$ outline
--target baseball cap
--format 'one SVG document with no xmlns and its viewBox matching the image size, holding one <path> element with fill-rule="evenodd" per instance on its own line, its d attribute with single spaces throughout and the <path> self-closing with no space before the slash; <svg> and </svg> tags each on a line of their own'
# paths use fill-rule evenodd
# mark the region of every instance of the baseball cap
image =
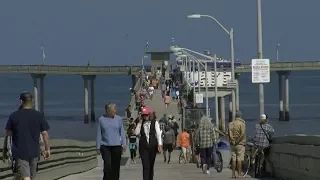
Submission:
<svg viewBox="0 0 320 180">
<path fill-rule="evenodd" d="M 142 110 L 142 115 L 147 115 L 151 112 L 150 111 L 149 107 L 143 107 Z"/>
<path fill-rule="evenodd" d="M 32 100 L 32 94 L 30 92 L 26 91 L 25 91 L 21 93 L 19 97 L 19 101 L 20 100 L 24 102 L 28 100 Z"/>
<path fill-rule="evenodd" d="M 262 114 L 260 117 L 261 120 L 266 120 L 267 118 L 266 114 Z"/>
</svg>

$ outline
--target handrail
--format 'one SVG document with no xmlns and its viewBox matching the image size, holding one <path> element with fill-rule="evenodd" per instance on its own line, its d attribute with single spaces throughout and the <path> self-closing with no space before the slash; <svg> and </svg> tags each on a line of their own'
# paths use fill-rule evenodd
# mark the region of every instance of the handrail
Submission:
<svg viewBox="0 0 320 180">
<path fill-rule="evenodd" d="M 38 73 L 61 74 L 138 74 L 141 70 L 141 66 L 81 66 L 59 65 L 0 65 L 0 73 Z M 297 62 L 299 61 L 287 62 L 289 61 L 273 62 L 271 60 L 270 67 L 270 71 L 293 70 L 305 70 L 320 69 L 320 61 L 305 61 Z M 247 72 L 251 71 L 251 63 L 243 64 L 239 67 L 235 67 L 237 72 Z M 145 66 L 146 69 L 150 69 L 152 66 Z"/>
<path fill-rule="evenodd" d="M 95 143 L 94 141 L 86 142 L 79 141 L 75 140 L 70 140 L 66 139 L 62 140 L 51 139 L 51 156 L 50 160 L 45 161 L 42 157 L 40 158 L 38 172 L 40 179 L 44 179 L 51 180 L 60 178 L 70 174 L 78 173 L 84 171 L 97 167 L 97 156 Z M 12 179 L 13 175 L 11 165 L 7 163 L 3 163 L 1 160 L 0 165 L 0 179 L 4 179 L 4 180 L 8 178 Z M 0 147 L 3 148 L 3 138 L 0 138 Z M 4 149 L 0 149 L 1 153 Z"/>
</svg>

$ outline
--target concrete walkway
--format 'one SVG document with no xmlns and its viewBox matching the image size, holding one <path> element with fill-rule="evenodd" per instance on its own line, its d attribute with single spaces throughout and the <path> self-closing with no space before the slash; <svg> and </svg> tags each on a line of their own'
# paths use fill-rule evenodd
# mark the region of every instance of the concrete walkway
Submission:
<svg viewBox="0 0 320 180">
<path fill-rule="evenodd" d="M 155 169 L 154 180 L 196 180 L 209 179 L 222 180 L 231 179 L 231 169 L 225 169 L 219 174 L 215 169 L 211 169 L 209 174 L 203 174 L 201 169 L 197 168 L 195 164 L 178 164 L 178 156 L 179 152 L 177 150 L 173 152 L 171 160 L 171 164 L 163 164 L 163 155 L 158 155 L 156 160 Z M 136 159 L 137 163 L 128 165 L 121 168 L 121 172 L 120 179 L 123 180 L 142 180 L 142 167 L 140 159 Z M 102 161 L 99 156 L 99 163 L 98 167 L 94 169 L 81 174 L 73 175 L 60 179 L 62 180 L 102 180 L 103 176 L 103 172 Z M 247 177 L 244 179 L 253 180 L 256 178 Z"/>
<path fill-rule="evenodd" d="M 196 168 L 196 164 L 179 164 L 178 159 L 179 151 L 175 150 L 172 155 L 171 164 L 163 164 L 163 155 L 158 155 L 156 160 L 154 180 L 193 180 L 212 179 L 223 180 L 231 178 L 231 173 L 230 169 L 224 169 L 221 173 L 217 173 L 213 168 L 209 175 L 202 173 L 201 169 Z M 180 118 L 177 106 L 177 102 L 173 101 L 170 105 L 168 109 L 166 109 L 159 89 L 154 96 L 153 100 L 146 100 L 146 106 L 150 107 L 151 111 L 156 111 L 157 118 L 160 119 L 165 113 L 169 115 L 170 114 L 176 117 L 177 121 Z M 137 163 L 133 164 L 127 163 L 129 165 L 121 167 L 121 180 L 142 180 L 142 167 L 140 159 L 136 159 Z M 60 179 L 62 180 L 101 180 L 103 176 L 103 167 L 101 157 L 98 157 L 99 159 L 98 167 L 94 169 L 81 174 L 73 175 Z M 250 177 L 244 179 L 255 179 Z"/>
</svg>

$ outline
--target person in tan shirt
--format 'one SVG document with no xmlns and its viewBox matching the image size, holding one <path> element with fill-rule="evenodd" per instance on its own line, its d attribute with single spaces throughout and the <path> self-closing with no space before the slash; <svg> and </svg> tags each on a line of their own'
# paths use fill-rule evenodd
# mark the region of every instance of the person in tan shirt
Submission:
<svg viewBox="0 0 320 180">
<path fill-rule="evenodd" d="M 238 174 L 239 177 L 242 177 L 242 162 L 244 159 L 245 148 L 246 142 L 246 132 L 245 121 L 241 118 L 242 114 L 240 111 L 236 112 L 236 116 L 235 120 L 229 123 L 229 140 L 231 145 L 232 157 L 232 178 L 236 178 L 235 173 L 236 166 L 237 166 Z"/>
</svg>

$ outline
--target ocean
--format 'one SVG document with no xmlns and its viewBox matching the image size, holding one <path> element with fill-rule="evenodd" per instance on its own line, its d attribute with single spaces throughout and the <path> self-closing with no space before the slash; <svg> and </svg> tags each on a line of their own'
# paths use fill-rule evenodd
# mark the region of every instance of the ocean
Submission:
<svg viewBox="0 0 320 180">
<path fill-rule="evenodd" d="M 269 117 L 271 125 L 275 128 L 276 136 L 296 134 L 318 134 L 320 131 L 320 110 L 320 85 L 318 78 L 320 79 L 320 71 L 292 71 L 289 77 L 290 95 L 290 114 L 291 118 L 289 122 L 278 122 L 279 105 L 278 94 L 278 77 L 276 73 L 271 72 L 271 82 L 264 85 L 265 99 L 265 112 Z M 81 77 L 76 75 L 52 75 L 48 74 L 45 78 L 45 116 L 49 123 L 51 128 L 49 132 L 51 138 L 62 139 L 94 140 L 95 136 L 95 124 L 83 124 L 84 104 L 84 98 L 83 81 Z M 117 111 L 120 116 L 124 116 L 124 111 L 129 102 L 130 94 L 129 89 L 131 86 L 131 76 L 121 75 L 100 75 L 96 77 L 95 86 L 95 111 L 97 119 L 104 111 L 104 104 L 108 102 L 113 102 L 117 104 Z M 4 128 L 7 120 L 10 113 L 17 109 L 19 105 L 18 96 L 23 91 L 28 91 L 33 92 L 33 82 L 31 76 L 26 74 L 4 74 L 0 76 L 1 81 L 0 86 L 0 133 L 4 135 Z M 258 85 L 251 83 L 251 73 L 243 73 L 240 77 L 240 108 L 246 121 L 247 133 L 251 137 L 254 132 L 254 128 L 259 116 Z M 211 114 L 214 118 L 214 100 L 210 100 Z M 89 114 L 90 112 L 90 102 L 89 104 Z M 226 104 L 228 102 L 226 97 Z"/>
</svg>

